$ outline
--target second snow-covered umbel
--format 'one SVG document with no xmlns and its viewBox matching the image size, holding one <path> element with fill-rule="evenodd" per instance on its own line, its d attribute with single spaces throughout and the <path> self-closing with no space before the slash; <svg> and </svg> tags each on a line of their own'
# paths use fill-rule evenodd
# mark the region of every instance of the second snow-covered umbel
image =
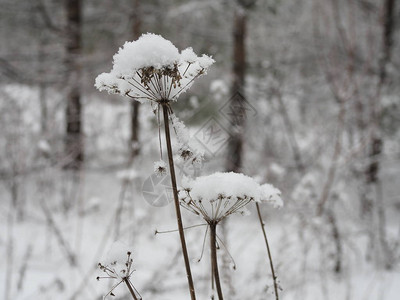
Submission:
<svg viewBox="0 0 400 300">
<path fill-rule="evenodd" d="M 188 179 L 183 180 L 182 184 L 182 188 L 179 194 L 181 205 L 190 211 L 203 217 L 208 222 L 212 221 L 217 223 L 231 214 L 239 212 L 241 213 L 245 212 L 245 206 L 252 201 L 259 202 L 268 202 L 276 206 L 282 206 L 282 201 L 280 197 L 280 191 L 271 185 L 267 184 L 261 185 L 252 178 L 243 174 L 231 172 L 226 173 L 219 172 L 206 176 L 202 176 L 192 180 Z"/>
</svg>

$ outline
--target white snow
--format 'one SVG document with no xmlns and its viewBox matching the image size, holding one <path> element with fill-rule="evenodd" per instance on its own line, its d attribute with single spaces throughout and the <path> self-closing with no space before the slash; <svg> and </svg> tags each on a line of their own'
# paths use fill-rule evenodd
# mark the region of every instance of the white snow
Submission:
<svg viewBox="0 0 400 300">
<path fill-rule="evenodd" d="M 179 120 L 179 119 L 175 114 L 171 114 L 170 117 L 171 122 L 172 126 L 173 127 L 176 134 L 177 138 L 179 144 L 184 145 L 189 143 L 189 139 L 190 137 L 189 132 L 183 122 Z"/>
<path fill-rule="evenodd" d="M 276 201 L 280 194 L 279 190 L 269 184 L 261 185 L 252 178 L 241 173 L 229 172 L 217 172 L 210 175 L 198 177 L 193 180 L 188 179 L 183 181 L 183 188 L 190 189 L 190 193 L 193 199 L 201 199 L 204 201 L 212 201 L 217 199 L 220 195 L 224 195 L 225 197 L 238 198 L 242 198 L 247 197 L 252 199 L 257 202 L 266 202 L 271 201 L 272 197 Z"/>
<path fill-rule="evenodd" d="M 280 191 L 269 184 L 260 185 L 252 178 L 243 174 L 231 172 L 225 173 L 218 172 L 210 175 L 198 177 L 195 179 L 183 178 L 181 185 L 182 189 L 179 194 L 182 205 L 190 211 L 203 216 L 206 221 L 219 221 L 231 214 L 239 212 L 243 215 L 249 214 L 244 208 L 250 201 L 262 202 L 269 202 L 277 207 L 283 206 L 280 197 Z"/>
<path fill-rule="evenodd" d="M 263 194 L 261 201 L 264 202 L 270 203 L 272 205 L 276 208 L 280 208 L 283 206 L 283 202 L 281 198 L 281 191 L 272 185 L 270 184 L 263 184 L 262 186 L 261 184 L 262 196 Z"/>
<path fill-rule="evenodd" d="M 176 101 L 179 96 L 190 88 L 196 78 L 207 73 L 207 69 L 215 62 L 212 58 L 203 54 L 200 58 L 195 54 L 192 48 L 188 48 L 179 53 L 178 49 L 169 41 L 158 35 L 148 33 L 141 36 L 138 40 L 131 42 L 126 42 L 113 57 L 113 67 L 110 73 L 103 73 L 98 76 L 95 81 L 95 87 L 101 91 L 105 90 L 113 94 L 118 94 L 132 98 L 140 102 L 149 101 L 162 101 L 160 100 Z"/>
<path fill-rule="evenodd" d="M 44 153 L 47 154 L 49 154 L 51 151 L 52 150 L 50 145 L 47 140 L 42 139 L 40 140 L 39 141 L 37 145 L 39 150 Z"/>
<path fill-rule="evenodd" d="M 190 47 L 186 49 L 181 51 L 181 58 L 180 58 L 182 62 L 192 63 L 196 62 L 197 59 L 197 55 L 196 55 L 191 47 Z"/>
<path fill-rule="evenodd" d="M 179 61 L 180 55 L 178 50 L 170 41 L 163 38 L 162 36 L 150 33 L 142 35 L 137 41 L 130 42 L 126 42 L 113 57 L 113 70 L 117 75 L 130 77 L 136 73 L 136 70 L 146 67 L 153 67 L 157 69 L 160 69 L 167 66 L 172 66 Z"/>
<path fill-rule="evenodd" d="M 105 90 L 106 91 L 111 94 L 124 94 L 129 93 L 132 89 L 132 88 L 127 81 L 120 79 L 115 73 L 111 72 L 109 73 L 102 73 L 96 77 L 95 82 L 95 87 L 101 91 Z M 138 102 L 139 101 L 143 102 L 144 100 L 142 98 L 138 98 Z M 141 96 L 143 96 L 142 93 Z"/>
<path fill-rule="evenodd" d="M 228 86 L 225 82 L 224 80 L 218 79 L 213 81 L 212 81 L 210 85 L 210 92 L 212 93 L 216 93 L 227 94 L 229 90 Z"/>
</svg>

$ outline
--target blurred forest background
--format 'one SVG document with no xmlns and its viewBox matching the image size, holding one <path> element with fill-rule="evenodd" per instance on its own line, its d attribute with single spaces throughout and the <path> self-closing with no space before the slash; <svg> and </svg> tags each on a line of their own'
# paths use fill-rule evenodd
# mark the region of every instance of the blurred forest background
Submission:
<svg viewBox="0 0 400 300">
<path fill-rule="evenodd" d="M 211 54 L 216 61 L 207 76 L 202 77 L 174 106 L 175 111 L 202 145 L 206 154 L 203 172 L 234 170 L 273 184 L 281 190 L 285 206 L 279 211 L 262 206 L 281 289 L 280 299 L 398 299 L 400 292 L 400 25 L 400 4 L 395 0 L 239 0 L 171 1 L 151 0 L 0 0 L 0 258 L 0 299 L 99 299 L 111 289 L 111 282 L 96 280 L 96 266 L 114 240 L 119 239 L 133 246 L 135 272 L 131 278 L 144 299 L 188 299 L 177 233 L 154 235 L 154 230 L 176 229 L 173 209 L 166 203 L 154 203 L 143 197 L 144 183 L 152 178 L 153 162 L 159 159 L 158 126 L 150 107 L 96 91 L 93 87 L 95 76 L 112 68 L 112 55 L 125 43 L 147 32 L 160 34 L 181 49 L 192 46 L 196 54 Z M 236 216 L 226 222 L 220 234 L 238 267 L 234 271 L 227 251 L 221 249 L 223 284 L 227 299 L 274 299 L 271 275 L 255 209 L 249 217 Z M 209 299 L 210 277 L 207 258 L 196 261 L 201 252 L 204 227 L 186 232 L 198 299 Z M 127 299 L 127 292 L 122 288 L 114 291 L 117 299 Z M 230 114 L 239 106 L 242 112 L 233 124 Z M 184 166 L 179 166 L 180 174 L 200 175 Z M 184 214 L 184 225 L 197 225 L 190 215 Z"/>
</svg>

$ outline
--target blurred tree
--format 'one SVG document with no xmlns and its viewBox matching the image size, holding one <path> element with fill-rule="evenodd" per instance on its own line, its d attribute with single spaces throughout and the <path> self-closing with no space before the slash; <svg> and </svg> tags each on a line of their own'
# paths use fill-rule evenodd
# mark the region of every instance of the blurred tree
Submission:
<svg viewBox="0 0 400 300">
<path fill-rule="evenodd" d="M 139 139 L 139 131 L 140 127 L 139 118 L 139 113 L 140 103 L 137 101 L 131 101 L 131 124 L 130 149 L 130 157 L 131 163 L 138 154 L 140 150 Z M 140 0 L 133 0 L 132 27 L 132 36 L 134 40 L 138 39 L 141 34 L 141 29 L 142 25 L 140 4 Z"/>
<path fill-rule="evenodd" d="M 251 8 L 255 3 L 255 1 L 249 0 L 236 0 L 235 5 L 233 24 L 233 50 L 232 73 L 232 78 L 231 93 L 232 97 L 230 103 L 229 112 L 231 119 L 231 138 L 228 144 L 228 153 L 225 170 L 237 172 L 241 169 L 242 163 L 243 139 L 243 134 L 245 123 L 246 112 L 245 101 L 245 87 L 246 65 L 246 48 L 247 14 L 247 10 Z"/>
<path fill-rule="evenodd" d="M 66 117 L 65 121 L 66 123 L 66 160 L 65 168 L 72 169 L 79 169 L 84 159 L 84 151 L 82 125 L 82 115 L 81 92 L 80 86 L 81 76 L 80 53 L 81 55 L 81 27 L 82 23 L 81 19 L 82 11 L 82 5 L 81 0 L 65 0 L 65 4 L 67 16 L 66 35 L 66 59 L 65 63 L 67 71 L 66 100 L 67 98 Z"/>
<path fill-rule="evenodd" d="M 382 32 L 382 40 L 381 57 L 379 63 L 379 81 L 376 99 L 371 99 L 370 104 L 370 124 L 372 124 L 370 146 L 369 153 L 371 159 L 366 171 L 366 178 L 367 184 L 376 184 L 379 180 L 378 171 L 379 173 L 379 157 L 382 152 L 383 142 L 381 130 L 380 126 L 381 122 L 381 93 L 387 78 L 387 66 L 391 59 L 393 40 L 395 20 L 395 0 L 385 0 L 383 7 Z M 364 208 L 367 210 L 370 208 L 366 207 Z"/>
</svg>

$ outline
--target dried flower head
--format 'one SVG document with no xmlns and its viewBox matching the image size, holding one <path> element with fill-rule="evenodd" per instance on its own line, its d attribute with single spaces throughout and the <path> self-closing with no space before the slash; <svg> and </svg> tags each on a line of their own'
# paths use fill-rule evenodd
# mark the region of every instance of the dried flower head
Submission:
<svg viewBox="0 0 400 300">
<path fill-rule="evenodd" d="M 102 277 L 98 276 L 96 280 L 100 280 L 102 278 L 108 278 L 117 279 L 121 280 L 130 276 L 133 260 L 131 257 L 131 252 L 126 252 L 127 258 L 125 262 L 126 263 L 117 262 L 119 261 L 114 261 L 106 265 L 101 264 L 103 263 L 98 263 L 98 268 L 99 266 L 100 270 L 107 274 L 107 276 L 106 277 Z"/>
<path fill-rule="evenodd" d="M 203 217 L 208 223 L 212 222 L 217 223 L 233 213 L 238 213 L 247 214 L 245 206 L 252 201 L 260 202 L 263 201 L 276 203 L 280 198 L 280 194 L 279 190 L 270 185 L 260 185 L 252 178 L 242 174 L 233 172 L 225 173 L 218 172 L 207 176 L 202 176 L 192 180 L 183 180 L 181 189 L 179 195 L 181 205 L 190 211 Z"/>
<path fill-rule="evenodd" d="M 184 93 L 192 85 L 194 80 L 207 72 L 207 69 L 213 64 L 214 60 L 210 57 L 206 55 L 199 57 L 193 52 L 192 48 L 188 48 L 179 53 L 178 49 L 169 41 L 158 35 L 148 33 L 141 36 L 138 40 L 131 42 L 126 42 L 113 57 L 113 69 L 108 73 L 102 73 L 96 78 L 95 87 L 101 91 L 105 90 L 110 93 L 123 95 L 141 102 L 149 101 L 156 102 L 176 101 L 180 94 Z"/>
<path fill-rule="evenodd" d="M 107 275 L 105 276 L 99 276 L 96 278 L 97 280 L 104 279 L 112 279 L 118 281 L 104 297 L 105 299 L 108 295 L 115 296 L 113 292 L 115 288 L 124 282 L 129 288 L 130 292 L 134 294 L 138 299 L 142 299 L 140 295 L 133 285 L 130 280 L 131 275 L 135 271 L 132 267 L 133 263 L 132 253 L 130 250 L 126 250 L 127 246 L 123 243 L 118 241 L 114 243 L 107 256 L 105 264 L 99 263 L 98 264 L 99 269 Z"/>
<path fill-rule="evenodd" d="M 178 150 L 178 154 L 180 158 L 184 161 L 187 161 L 191 159 L 194 155 L 193 151 L 186 145 L 182 145 Z"/>
<path fill-rule="evenodd" d="M 162 177 L 166 175 L 167 173 L 167 165 L 163 160 L 159 160 L 159 161 L 154 162 L 154 170 L 155 174 L 159 177 Z"/>
</svg>

